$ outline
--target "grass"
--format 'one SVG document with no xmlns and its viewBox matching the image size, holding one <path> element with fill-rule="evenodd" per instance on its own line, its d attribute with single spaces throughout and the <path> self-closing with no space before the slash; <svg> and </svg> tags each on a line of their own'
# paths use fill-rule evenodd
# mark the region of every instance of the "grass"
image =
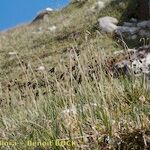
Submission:
<svg viewBox="0 0 150 150">
<path fill-rule="evenodd" d="M 110 35 L 104 35 L 98 31 L 97 20 L 98 17 L 108 15 L 114 16 L 121 20 L 124 8 L 120 7 L 117 2 L 112 5 L 108 5 L 106 9 L 86 17 L 87 10 L 95 0 L 93 0 L 81 6 L 74 2 L 60 11 L 57 11 L 51 14 L 49 23 L 41 22 L 31 25 L 25 25 L 8 32 L 1 33 L 0 38 L 0 84 L 0 140 L 7 141 L 18 142 L 12 146 L 8 145 L 13 149 L 29 150 L 38 149 L 38 144 L 31 142 L 51 142 L 48 147 L 42 143 L 40 149 L 68 149 L 136 149 L 145 149 L 150 147 L 149 137 L 150 135 L 149 124 L 150 110 L 149 106 L 150 99 L 149 82 L 143 77 L 138 78 L 133 76 L 131 78 L 125 77 L 114 78 L 110 75 L 105 73 L 104 62 L 114 51 L 122 49 L 119 43 Z M 58 24 L 58 31 L 51 33 L 46 30 L 49 25 Z M 58 140 L 74 142 L 68 146 L 64 144 L 54 144 Z M 43 33 L 37 34 L 31 32 L 37 31 L 39 27 L 43 27 Z M 45 71 L 39 71 L 35 69 L 39 66 L 45 66 Z M 17 50 L 18 54 L 11 56 L 7 53 Z M 64 20 L 62 25 L 61 20 Z M 1 149 L 5 149 L 3 146 Z"/>
</svg>

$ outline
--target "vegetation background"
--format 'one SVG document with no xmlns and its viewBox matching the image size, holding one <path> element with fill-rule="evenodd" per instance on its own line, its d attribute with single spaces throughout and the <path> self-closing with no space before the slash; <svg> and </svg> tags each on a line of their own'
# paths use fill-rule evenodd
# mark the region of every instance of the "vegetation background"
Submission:
<svg viewBox="0 0 150 150">
<path fill-rule="evenodd" d="M 116 0 L 106 2 L 106 8 L 91 13 L 89 9 L 97 0 L 72 1 L 67 7 L 59 11 L 55 11 L 47 15 L 46 19 L 39 20 L 33 23 L 20 26 L 5 32 L 0 32 L 0 127 L 0 139 L 20 141 L 24 143 L 29 140 L 36 141 L 44 141 L 60 139 L 63 140 L 71 140 L 76 141 L 77 147 L 58 147 L 54 144 L 52 149 L 118 149 L 122 150 L 131 149 L 137 150 L 150 149 L 150 94 L 149 81 L 142 77 L 130 77 L 122 76 L 118 78 L 113 78 L 104 65 L 105 60 L 112 57 L 113 52 L 123 49 L 126 50 L 126 46 L 118 39 L 114 35 L 102 34 L 98 26 L 98 18 L 105 16 L 112 16 L 117 18 L 121 23 L 133 17 L 139 17 L 139 19 L 147 19 L 149 15 L 145 7 L 146 0 L 142 1 L 132 0 Z M 37 147 L 29 147 L 25 144 L 23 145 L 1 147 L 2 150 L 9 149 L 20 150 L 31 149 L 38 149 Z M 138 40 L 124 42 L 130 48 L 139 46 L 143 44 Z M 56 32 L 51 32 L 47 27 L 57 26 Z M 39 149 L 50 149 L 49 147 L 39 147 Z M 139 13 L 144 6 L 144 13 Z M 141 2 L 140 7 L 137 6 Z"/>
</svg>

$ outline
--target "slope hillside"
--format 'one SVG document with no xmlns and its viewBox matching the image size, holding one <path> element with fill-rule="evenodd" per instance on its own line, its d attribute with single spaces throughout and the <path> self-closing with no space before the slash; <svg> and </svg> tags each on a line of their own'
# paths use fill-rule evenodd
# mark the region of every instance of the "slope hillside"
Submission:
<svg viewBox="0 0 150 150">
<path fill-rule="evenodd" d="M 149 80 L 146 75 L 138 76 L 131 72 L 127 75 L 122 62 L 133 54 L 131 48 L 138 48 L 137 55 L 142 51 L 149 52 L 149 45 L 148 40 L 150 33 L 148 21 L 144 22 L 145 27 L 141 21 L 134 22 L 137 12 L 136 0 L 75 0 L 61 10 L 49 10 L 43 11 L 36 16 L 31 23 L 25 24 L 1 33 L 0 34 L 0 132 L 0 149 L 25 150 L 74 149 L 122 149 L 150 149 L 150 97 Z M 116 17 L 117 25 L 112 26 L 117 28 L 116 33 L 107 33 L 102 31 L 99 19 L 106 16 Z M 123 25 L 136 25 L 131 29 L 138 29 L 136 33 L 128 27 Z M 138 49 L 139 46 L 143 46 L 142 39 L 145 35 L 144 48 Z M 123 67 L 118 69 L 118 61 Z M 140 34 L 142 29 L 145 34 Z M 113 55 L 119 52 L 119 55 Z"/>
</svg>

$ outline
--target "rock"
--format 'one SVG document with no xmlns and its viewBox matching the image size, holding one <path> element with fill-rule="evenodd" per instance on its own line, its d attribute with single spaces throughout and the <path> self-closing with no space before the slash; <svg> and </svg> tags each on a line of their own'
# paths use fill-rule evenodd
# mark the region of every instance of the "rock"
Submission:
<svg viewBox="0 0 150 150">
<path fill-rule="evenodd" d="M 131 64 L 131 68 L 134 73 L 134 74 L 138 74 L 142 73 L 142 61 L 137 59 L 135 59 Z"/>
<path fill-rule="evenodd" d="M 100 1 L 98 1 L 95 5 L 96 10 L 97 9 L 101 9 L 105 7 L 105 6 L 104 2 Z"/>
<path fill-rule="evenodd" d="M 121 74 L 128 75 L 132 72 L 136 75 L 139 75 L 137 76 L 144 74 L 149 77 L 150 77 L 150 47 L 146 46 L 148 47 L 141 47 L 135 50 L 124 52 L 124 54 L 121 50 L 121 54 L 119 50 L 118 55 L 115 55 L 113 59 L 115 60 L 113 65 L 111 65 L 112 70 L 115 77 L 121 75 Z M 116 54 L 118 53 L 116 52 L 115 52 Z M 120 61 L 117 61 L 118 60 Z"/>
<path fill-rule="evenodd" d="M 45 67 L 44 66 L 40 66 L 35 70 L 40 71 L 44 71 L 45 69 Z"/>
<path fill-rule="evenodd" d="M 125 2 L 120 2 L 119 5 L 123 10 L 124 8 L 125 10 L 126 6 Z"/>
<path fill-rule="evenodd" d="M 137 23 L 137 19 L 135 18 L 131 18 L 130 21 L 134 23 Z"/>
<path fill-rule="evenodd" d="M 63 116 L 64 115 L 71 114 L 76 115 L 77 113 L 77 109 L 74 105 L 69 108 L 62 111 Z"/>
<path fill-rule="evenodd" d="M 101 1 L 98 1 L 98 3 L 97 1 L 91 9 L 92 11 L 99 10 L 103 9 L 105 7 L 105 3 Z"/>
<path fill-rule="evenodd" d="M 123 26 L 132 27 L 136 27 L 136 23 L 126 22 L 125 23 L 124 21 Z"/>
<path fill-rule="evenodd" d="M 16 55 L 19 54 L 15 51 L 7 53 L 12 56 L 12 55 Z"/>
<path fill-rule="evenodd" d="M 118 20 L 116 18 L 108 16 L 104 17 L 103 17 L 99 19 L 99 20 L 103 22 L 107 22 L 115 24 L 119 23 L 118 22 Z"/>
<path fill-rule="evenodd" d="M 88 16 L 94 14 L 92 13 L 97 13 L 105 7 L 105 2 L 98 0 L 100 1 L 95 2 L 92 6 L 92 7 L 87 10 L 87 13 L 88 17 L 90 17 Z"/>
<path fill-rule="evenodd" d="M 48 27 L 48 30 L 52 32 L 56 31 L 57 27 L 53 25 L 54 26 Z"/>
<path fill-rule="evenodd" d="M 147 21 L 137 22 L 137 20 L 132 19 L 132 22 L 125 22 L 124 21 L 123 26 L 117 26 L 118 21 L 117 19 L 112 17 L 106 16 L 107 17 L 103 17 L 98 20 L 99 22 L 99 26 L 102 31 L 107 33 L 111 33 L 115 32 L 116 34 L 117 35 L 122 38 L 126 40 L 136 40 L 138 38 L 149 38 L 150 32 L 149 27 L 150 29 L 150 20 Z"/>
<path fill-rule="evenodd" d="M 132 35 L 131 38 L 133 40 L 137 39 L 139 37 L 136 35 Z"/>
<path fill-rule="evenodd" d="M 150 31 L 148 31 L 143 29 L 139 31 L 138 35 L 141 37 L 149 37 L 150 35 Z"/>
<path fill-rule="evenodd" d="M 127 33 L 128 33 L 132 35 L 138 32 L 139 30 L 139 28 L 137 27 L 132 27 L 122 26 L 118 26 L 118 29 L 117 27 L 116 33 L 122 33 L 120 34 Z"/>
<path fill-rule="evenodd" d="M 99 26 L 100 28 L 103 32 L 112 33 L 118 28 L 116 24 L 118 23 L 118 20 L 116 18 L 107 16 L 105 17 L 103 17 L 98 20 L 99 22 Z"/>
<path fill-rule="evenodd" d="M 51 12 L 54 10 L 51 8 L 47 8 L 44 10 Z"/>
<path fill-rule="evenodd" d="M 146 21 L 144 21 L 137 23 L 137 27 L 144 28 L 150 28 L 150 20 Z"/>
<path fill-rule="evenodd" d="M 147 58 L 143 59 L 142 63 L 143 61 L 143 65 L 142 68 L 143 66 L 142 70 L 143 68 L 143 73 L 147 73 L 145 74 L 150 73 L 150 53 L 145 57 Z"/>
<path fill-rule="evenodd" d="M 133 35 L 130 36 L 130 35 L 126 38 L 129 40 L 134 40 L 138 38 L 139 37 L 135 34 Z"/>
</svg>

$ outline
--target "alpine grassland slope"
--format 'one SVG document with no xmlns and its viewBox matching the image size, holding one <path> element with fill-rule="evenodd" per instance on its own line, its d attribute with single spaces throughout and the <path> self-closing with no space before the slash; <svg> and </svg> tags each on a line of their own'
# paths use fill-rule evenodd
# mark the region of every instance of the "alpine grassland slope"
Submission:
<svg viewBox="0 0 150 150">
<path fill-rule="evenodd" d="M 5 150 L 27 150 L 72 149 L 94 150 L 105 149 L 115 149 L 126 150 L 132 149 L 137 150 L 150 149 L 150 91 L 149 82 L 145 77 L 125 76 L 114 77 L 105 64 L 106 60 L 111 59 L 113 52 L 120 50 L 125 50 L 134 46 L 138 46 L 141 44 L 139 40 L 126 42 L 112 34 L 103 34 L 99 28 L 98 21 L 99 17 L 108 16 L 116 17 L 119 21 L 119 25 L 128 20 L 130 15 L 135 13 L 136 0 L 118 0 L 110 1 L 103 0 L 105 6 L 102 9 L 95 5 L 97 0 L 87 0 L 82 2 L 78 1 L 71 2 L 68 6 L 60 10 L 50 12 L 43 18 L 0 33 L 0 149 Z"/>
</svg>

